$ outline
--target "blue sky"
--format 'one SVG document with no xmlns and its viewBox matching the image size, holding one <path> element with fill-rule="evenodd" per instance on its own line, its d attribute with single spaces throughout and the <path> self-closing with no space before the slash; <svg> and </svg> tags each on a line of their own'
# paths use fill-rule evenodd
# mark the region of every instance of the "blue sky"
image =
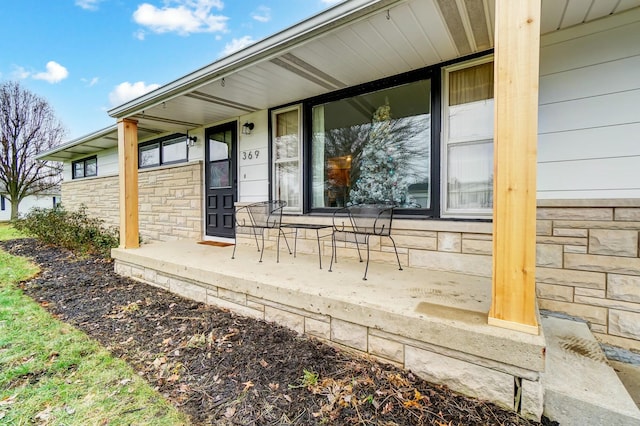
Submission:
<svg viewBox="0 0 640 426">
<path fill-rule="evenodd" d="M 16 1 L 4 0 L 0 7 L 0 81 L 19 81 L 22 86 L 47 100 L 68 130 L 65 142 L 116 123 L 106 112 L 111 108 L 206 65 L 232 52 L 303 20 L 335 4 L 341 0 L 20 0 Z"/>
</svg>

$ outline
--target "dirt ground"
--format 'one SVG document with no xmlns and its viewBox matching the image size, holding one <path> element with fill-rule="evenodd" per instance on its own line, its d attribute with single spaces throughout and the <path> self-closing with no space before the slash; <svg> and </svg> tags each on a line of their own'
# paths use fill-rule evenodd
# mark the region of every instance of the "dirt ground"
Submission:
<svg viewBox="0 0 640 426">
<path fill-rule="evenodd" d="M 43 246 L 31 239 L 0 242 L 0 247 L 13 254 L 32 258 L 43 269 L 38 277 L 21 284 L 23 291 L 60 319 L 82 330 L 127 362 L 176 406 L 191 417 L 194 424 L 239 425 L 508 425 L 537 425 L 489 403 L 458 395 L 445 387 L 429 384 L 407 371 L 338 350 L 277 325 L 235 315 L 227 311 L 191 301 L 157 288 L 115 275 L 112 262 L 92 257 L 79 258 L 62 249 Z M 542 424 L 552 424 L 544 419 Z"/>
</svg>

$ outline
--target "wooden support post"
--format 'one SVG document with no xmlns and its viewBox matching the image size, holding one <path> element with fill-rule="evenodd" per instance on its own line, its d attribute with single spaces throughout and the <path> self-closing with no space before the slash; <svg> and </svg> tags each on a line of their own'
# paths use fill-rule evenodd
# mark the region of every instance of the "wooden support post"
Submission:
<svg viewBox="0 0 640 426">
<path fill-rule="evenodd" d="M 129 119 L 122 119 L 118 121 L 118 146 L 119 168 L 119 197 L 120 219 L 120 248 L 139 248 L 138 196 L 138 152 L 137 121 Z"/>
<path fill-rule="evenodd" d="M 535 334 L 539 333 L 536 310 L 535 273 L 536 241 L 536 179 L 540 34 L 541 0 L 496 0 L 495 37 L 495 70 L 494 193 L 493 222 L 493 273 L 492 302 L 488 324 Z"/>
</svg>

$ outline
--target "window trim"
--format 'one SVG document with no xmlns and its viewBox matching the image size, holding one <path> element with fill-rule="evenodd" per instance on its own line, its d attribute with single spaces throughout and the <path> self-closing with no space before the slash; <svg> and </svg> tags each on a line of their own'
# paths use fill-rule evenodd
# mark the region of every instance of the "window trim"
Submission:
<svg viewBox="0 0 640 426">
<path fill-rule="evenodd" d="M 98 166 L 97 157 L 95 154 L 94 156 L 86 157 L 82 159 L 73 161 L 72 164 L 72 179 L 81 179 L 98 176 Z M 95 160 L 95 173 L 88 175 L 87 172 L 87 162 L 92 161 L 90 160 Z M 76 164 L 82 164 L 83 172 L 83 176 L 76 176 Z"/>
<path fill-rule="evenodd" d="M 162 137 L 143 142 L 138 144 L 138 169 L 147 169 L 166 165 L 177 164 L 189 161 L 189 147 L 186 138 L 187 134 L 176 133 Z M 184 138 L 183 142 L 186 147 L 186 154 L 184 159 L 169 161 L 163 161 L 164 154 L 163 149 L 165 142 L 174 141 L 179 139 Z M 140 149 L 157 143 L 159 152 L 158 156 L 159 162 L 149 165 L 142 166 L 140 163 Z M 180 141 L 173 143 L 181 143 Z"/>
<path fill-rule="evenodd" d="M 449 133 L 448 122 L 448 102 L 443 101 L 441 104 L 441 122 L 442 130 L 439 144 L 441 148 L 440 174 L 441 178 L 440 184 L 441 204 L 441 209 L 439 216 L 445 219 L 491 219 L 493 214 L 493 208 L 482 209 L 478 208 L 474 209 L 447 209 L 448 204 L 447 181 L 448 172 L 447 168 L 448 160 L 447 155 L 449 145 L 461 145 L 477 143 L 488 139 L 470 140 L 462 140 L 450 142 L 448 138 Z M 442 92 L 440 97 L 441 101 L 449 99 L 449 74 L 452 72 L 495 61 L 494 53 L 485 54 L 472 59 L 457 62 L 453 64 L 441 67 Z"/>
<path fill-rule="evenodd" d="M 299 179 L 298 186 L 300 205 L 296 207 L 287 206 L 283 208 L 283 214 L 300 214 L 306 211 L 306 191 L 304 190 L 306 185 L 305 172 L 306 165 L 305 144 L 305 130 L 304 132 L 305 120 L 303 119 L 304 111 L 304 103 L 298 103 L 270 110 L 269 119 L 270 134 L 269 141 L 269 152 L 270 184 L 270 188 L 269 192 L 272 200 L 277 200 L 275 192 L 277 189 L 276 174 L 277 170 L 276 165 L 274 143 L 275 143 L 276 121 L 275 119 L 276 115 L 293 111 L 297 111 L 298 119 L 298 158 L 297 156 Z"/>
<path fill-rule="evenodd" d="M 302 155 L 301 170 L 301 184 L 302 214 L 325 216 L 332 215 L 336 207 L 311 208 L 312 194 L 312 184 L 311 151 L 310 146 L 312 138 L 312 108 L 316 105 L 393 87 L 429 78 L 431 82 L 431 158 L 430 175 L 431 205 L 429 209 L 402 209 L 393 214 L 398 218 L 425 220 L 432 219 L 459 220 L 489 222 L 493 219 L 491 214 L 469 215 L 456 213 L 443 215 L 444 197 L 442 190 L 445 177 L 442 164 L 444 147 L 443 141 L 444 93 L 443 70 L 454 65 L 462 68 L 471 67 L 474 61 L 493 60 L 494 55 L 492 48 L 484 51 L 388 77 L 284 104 L 268 109 L 269 140 L 268 149 L 269 161 L 268 166 L 269 170 L 268 195 L 273 198 L 274 188 L 274 165 L 272 148 L 273 140 L 272 120 L 274 112 L 301 105 L 302 138 L 300 150 Z"/>
</svg>

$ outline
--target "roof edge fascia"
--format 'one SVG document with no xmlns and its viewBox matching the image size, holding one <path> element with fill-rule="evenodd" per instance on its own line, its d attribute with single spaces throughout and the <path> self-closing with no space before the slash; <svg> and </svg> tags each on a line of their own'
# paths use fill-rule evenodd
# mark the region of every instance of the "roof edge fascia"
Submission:
<svg viewBox="0 0 640 426">
<path fill-rule="evenodd" d="M 48 156 L 64 151 L 69 148 L 71 148 L 82 144 L 98 138 L 103 137 L 117 130 L 117 124 L 115 124 L 93 132 L 72 140 L 62 145 L 60 145 L 49 150 L 40 153 L 35 156 L 36 159 L 41 160 Z"/>
<path fill-rule="evenodd" d="M 159 104 L 186 91 L 202 85 L 208 81 L 217 78 L 222 78 L 230 73 L 267 57 L 273 56 L 295 44 L 300 43 L 316 35 L 325 31 L 328 27 L 355 20 L 362 16 L 390 5 L 401 3 L 405 0 L 353 0 L 340 3 L 324 11 L 272 35 L 245 48 L 186 75 L 155 90 L 114 108 L 108 111 L 109 116 L 116 118 L 125 118 L 141 112 L 145 109 Z"/>
</svg>

